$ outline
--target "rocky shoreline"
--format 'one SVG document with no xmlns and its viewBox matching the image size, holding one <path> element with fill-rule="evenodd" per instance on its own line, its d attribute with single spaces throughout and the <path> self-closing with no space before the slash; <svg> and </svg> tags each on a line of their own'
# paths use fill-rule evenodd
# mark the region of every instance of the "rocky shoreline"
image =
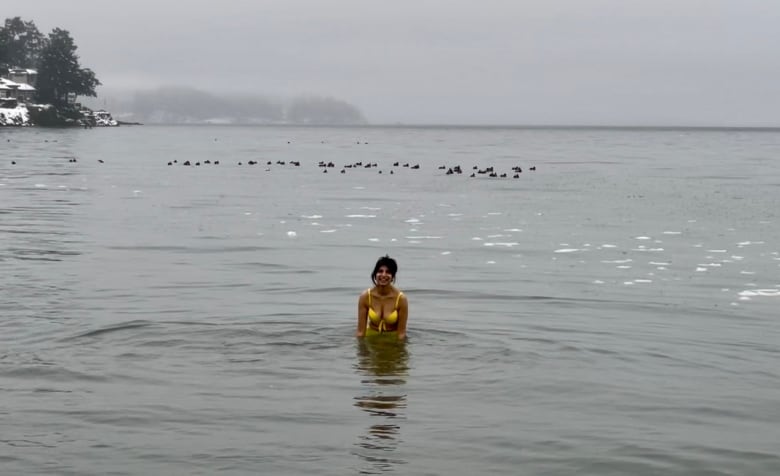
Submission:
<svg viewBox="0 0 780 476">
<path fill-rule="evenodd" d="M 28 104 L 19 103 L 15 104 L 0 104 L 0 127 L 29 127 L 33 126 L 52 127 L 82 127 L 86 128 L 97 127 L 118 127 L 121 123 L 114 119 L 109 112 L 102 110 L 94 111 L 85 108 L 77 111 L 73 114 L 65 115 L 50 105 Z"/>
<path fill-rule="evenodd" d="M 22 105 L 18 105 L 12 108 L 4 107 L 0 107 L 0 126 L 31 126 L 29 115 L 29 112 L 26 105 Z"/>
</svg>

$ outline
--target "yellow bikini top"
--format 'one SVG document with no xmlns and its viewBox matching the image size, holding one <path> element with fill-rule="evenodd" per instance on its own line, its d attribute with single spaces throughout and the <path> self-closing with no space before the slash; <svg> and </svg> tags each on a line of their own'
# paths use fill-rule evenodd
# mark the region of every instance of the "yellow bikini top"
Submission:
<svg viewBox="0 0 780 476">
<path fill-rule="evenodd" d="M 398 294 L 393 312 L 383 318 L 381 318 L 371 306 L 371 291 L 369 288 L 368 293 L 368 317 L 370 321 L 380 332 L 393 331 L 398 319 L 398 307 L 400 299 L 403 294 L 402 291 Z"/>
</svg>

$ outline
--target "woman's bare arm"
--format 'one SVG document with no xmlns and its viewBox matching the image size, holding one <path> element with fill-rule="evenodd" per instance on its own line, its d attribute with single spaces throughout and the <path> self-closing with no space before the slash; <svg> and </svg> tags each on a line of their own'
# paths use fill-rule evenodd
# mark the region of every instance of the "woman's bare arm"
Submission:
<svg viewBox="0 0 780 476">
<path fill-rule="evenodd" d="M 360 296 L 358 302 L 358 311 L 357 315 L 358 320 L 357 325 L 356 337 L 364 337 L 366 329 L 367 313 L 368 310 L 367 305 L 367 292 L 369 291 L 364 291 Z"/>
<path fill-rule="evenodd" d="M 405 294 L 402 294 L 400 299 L 398 311 L 398 324 L 397 329 L 398 335 L 398 339 L 402 340 L 406 338 L 406 334 L 408 313 L 408 301 Z"/>
</svg>

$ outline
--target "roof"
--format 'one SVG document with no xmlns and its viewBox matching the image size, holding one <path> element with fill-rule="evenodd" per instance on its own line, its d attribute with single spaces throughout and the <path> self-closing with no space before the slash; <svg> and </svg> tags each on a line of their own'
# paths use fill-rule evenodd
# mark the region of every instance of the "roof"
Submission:
<svg viewBox="0 0 780 476">
<path fill-rule="evenodd" d="M 35 88 L 25 83 L 17 83 L 13 81 L 4 78 L 0 78 L 0 89 L 4 90 L 8 90 L 13 89 L 21 91 L 35 91 Z"/>
<path fill-rule="evenodd" d="M 8 68 L 10 74 L 11 73 L 16 74 L 20 74 L 37 75 L 37 70 L 33 69 L 21 68 Z"/>
</svg>

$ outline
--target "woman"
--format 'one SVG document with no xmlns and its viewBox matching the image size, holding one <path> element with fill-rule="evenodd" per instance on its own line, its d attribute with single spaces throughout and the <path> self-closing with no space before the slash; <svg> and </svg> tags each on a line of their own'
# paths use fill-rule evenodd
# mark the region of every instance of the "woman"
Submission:
<svg viewBox="0 0 780 476">
<path fill-rule="evenodd" d="M 395 260 L 386 255 L 378 260 L 371 275 L 374 286 L 361 294 L 358 303 L 358 310 L 357 337 L 380 335 L 396 336 L 398 340 L 404 340 L 406 336 L 406 329 L 408 313 L 408 302 L 406 296 L 394 286 L 395 279 L 398 267 Z"/>
</svg>

